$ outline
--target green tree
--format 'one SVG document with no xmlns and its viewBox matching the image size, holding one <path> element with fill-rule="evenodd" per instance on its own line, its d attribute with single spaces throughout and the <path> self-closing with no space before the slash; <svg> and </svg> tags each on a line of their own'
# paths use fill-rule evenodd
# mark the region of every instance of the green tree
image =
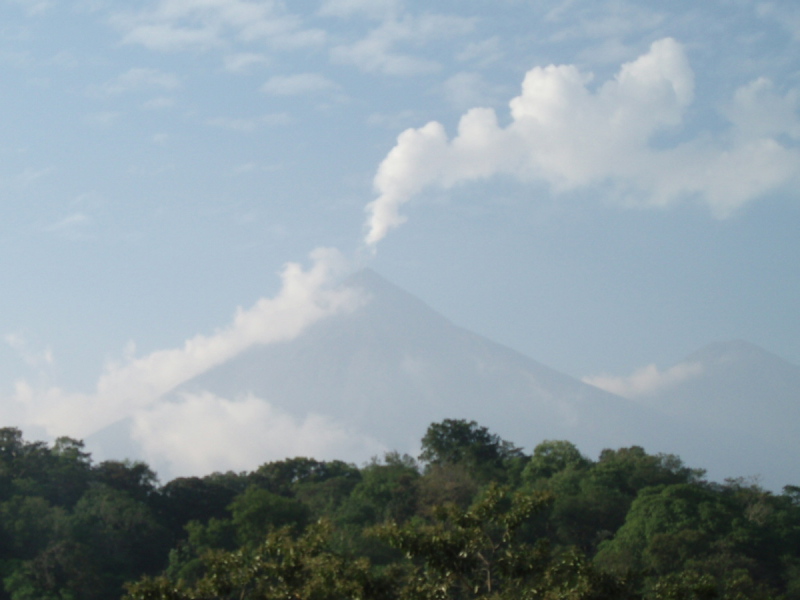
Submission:
<svg viewBox="0 0 800 600">
<path fill-rule="evenodd" d="M 166 577 L 144 578 L 129 586 L 123 600 L 192 600 L 205 599 L 228 600 L 390 600 L 395 597 L 396 581 L 392 576 L 378 576 L 372 573 L 367 559 L 344 558 L 330 550 L 331 526 L 324 522 L 311 525 L 302 536 L 296 539 L 287 527 L 270 532 L 262 543 L 253 548 L 230 551 L 210 552 L 204 556 L 205 575 L 193 586 L 181 585 L 170 580 Z"/>
<path fill-rule="evenodd" d="M 522 473 L 522 480 L 526 483 L 533 483 L 542 478 L 548 479 L 557 473 L 569 469 L 578 470 L 588 468 L 592 462 L 582 455 L 575 445 L 570 442 L 561 440 L 547 440 L 537 445 L 530 459 L 527 463 Z"/>
<path fill-rule="evenodd" d="M 133 499 L 143 502 L 149 502 L 155 494 L 158 484 L 158 479 L 156 474 L 145 462 L 124 460 L 126 461 L 107 460 L 102 462 L 93 469 L 93 479 L 97 482 L 126 493 Z"/>
<path fill-rule="evenodd" d="M 446 419 L 442 422 L 430 424 L 422 440 L 422 450 L 419 459 L 427 465 L 461 464 L 471 470 L 478 472 L 482 471 L 494 475 L 496 471 L 502 469 L 506 461 L 522 456 L 521 450 L 508 441 L 503 440 L 497 435 L 489 432 L 487 428 L 479 425 L 474 421 Z"/>
<path fill-rule="evenodd" d="M 375 534 L 401 550 L 414 560 L 417 566 L 411 577 L 406 596 L 412 598 L 507 598 L 521 599 L 545 571 L 551 557 L 547 543 L 528 544 L 518 539 L 519 529 L 531 515 L 548 507 L 552 497 L 545 493 L 511 495 L 508 489 L 492 484 L 482 499 L 465 512 L 453 504 L 440 507 L 436 512 L 434 521 L 429 524 L 410 523 L 405 525 L 390 522 L 374 529 Z"/>
<path fill-rule="evenodd" d="M 2 547 L 2 555 L 18 560 L 27 560 L 32 559 L 50 543 L 65 526 L 66 520 L 66 513 L 61 507 L 54 507 L 42 497 L 30 496 L 15 496 L 0 505 L 0 538 L 3 542 Z"/>
<path fill-rule="evenodd" d="M 519 470 L 518 463 L 524 456 L 521 449 L 473 421 L 467 421 L 463 419 L 446 419 L 442 422 L 431 424 L 422 439 L 422 452 L 418 457 L 425 465 L 426 474 L 437 468 L 443 473 L 454 467 L 460 468 L 479 484 L 485 484 L 491 481 L 507 481 L 509 467 L 513 467 L 515 471 Z"/>
<path fill-rule="evenodd" d="M 184 527 L 189 521 L 208 522 L 210 518 L 226 519 L 230 516 L 228 508 L 235 497 L 246 489 L 249 485 L 247 477 L 233 474 L 216 474 L 204 477 L 188 477 L 176 478 L 158 489 L 156 495 L 150 503 L 155 506 L 160 522 L 168 528 L 176 540 L 186 538 Z"/>
<path fill-rule="evenodd" d="M 309 511 L 306 506 L 296 500 L 284 497 L 256 487 L 251 485 L 245 492 L 234 499 L 230 506 L 232 521 L 235 527 L 240 544 L 250 546 L 260 543 L 270 529 L 290 525 L 301 530 L 306 524 L 309 518 Z"/>
<path fill-rule="evenodd" d="M 606 599 L 622 600 L 636 597 L 625 581 L 597 571 L 577 549 L 554 553 L 545 539 L 529 544 L 521 533 L 526 522 L 549 506 L 553 499 L 548 492 L 512 493 L 508 488 L 492 484 L 475 504 L 464 512 L 453 504 L 438 508 L 434 522 L 425 524 L 410 522 L 402 526 L 392 522 L 375 528 L 375 533 L 406 553 L 414 565 L 403 588 L 402 597 L 408 600 L 541 600 L 569 599 L 573 600 Z"/>
<path fill-rule="evenodd" d="M 306 484 L 318 484 L 336 478 L 350 480 L 355 484 L 360 478 L 360 472 L 355 466 L 338 460 L 326 462 L 304 457 L 298 457 L 290 459 L 267 463 L 259 467 L 249 478 L 251 483 L 280 495 L 291 496 L 295 494 L 298 486 Z"/>
</svg>

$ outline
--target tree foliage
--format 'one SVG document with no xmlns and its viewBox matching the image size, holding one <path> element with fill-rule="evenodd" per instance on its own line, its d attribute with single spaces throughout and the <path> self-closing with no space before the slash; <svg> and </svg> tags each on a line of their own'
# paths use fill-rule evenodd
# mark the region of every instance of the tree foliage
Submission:
<svg viewBox="0 0 800 600">
<path fill-rule="evenodd" d="M 156 599 L 407 600 L 605 599 L 678 600 L 800 599 L 800 487 L 790 485 L 776 495 L 747 480 L 730 480 L 720 484 L 704 481 L 702 471 L 685 466 L 676 455 L 649 454 L 640 446 L 604 450 L 596 460 L 588 459 L 570 441 L 546 440 L 528 454 L 473 421 L 451 419 L 430 425 L 422 441 L 421 463 L 393 452 L 362 466 L 300 457 L 266 463 L 254 471 L 181 478 L 160 485 L 154 472 L 142 462 L 105 461 L 95 465 L 80 441 L 61 437 L 52 444 L 26 441 L 17 428 L 0 428 L 0 600 L 71 600 Z"/>
</svg>

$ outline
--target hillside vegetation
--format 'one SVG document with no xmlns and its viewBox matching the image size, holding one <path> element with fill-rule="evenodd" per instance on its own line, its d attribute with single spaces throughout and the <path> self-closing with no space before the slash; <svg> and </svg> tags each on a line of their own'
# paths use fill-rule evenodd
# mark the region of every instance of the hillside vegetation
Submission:
<svg viewBox="0 0 800 600">
<path fill-rule="evenodd" d="M 446 420 L 429 426 L 418 459 L 391 453 L 362 466 L 300 457 L 267 463 L 250 472 L 179 478 L 161 485 L 146 463 L 109 461 L 94 464 L 80 441 L 62 437 L 52 444 L 25 441 L 17 428 L 0 428 L 0 598 L 16 600 L 363 599 L 387 600 L 468 599 L 721 599 L 800 598 L 800 487 L 788 485 L 776 495 L 747 480 L 709 481 L 674 455 L 651 455 L 639 447 L 604 450 L 596 460 L 585 457 L 569 441 L 544 441 L 528 454 L 472 421 Z"/>
</svg>

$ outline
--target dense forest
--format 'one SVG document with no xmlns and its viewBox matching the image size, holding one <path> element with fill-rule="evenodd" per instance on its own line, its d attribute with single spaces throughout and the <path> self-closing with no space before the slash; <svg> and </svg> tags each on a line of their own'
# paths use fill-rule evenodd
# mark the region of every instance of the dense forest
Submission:
<svg viewBox="0 0 800 600">
<path fill-rule="evenodd" d="M 79 440 L 60 438 L 52 444 L 25 441 L 17 428 L 0 428 L 0 599 L 18 600 L 186 600 L 191 599 L 337 600 L 600 599 L 800 599 L 800 487 L 786 486 L 780 495 L 763 490 L 751 480 L 705 481 L 702 470 L 686 467 L 676 455 L 651 455 L 639 447 L 604 450 L 595 461 L 584 456 L 569 441 L 544 441 L 528 454 L 472 421 L 446 420 L 428 427 L 418 459 L 391 453 L 360 467 L 343 462 L 296 458 L 267 463 L 250 472 L 179 478 L 162 485 L 146 463 L 106 461 L 95 464 Z"/>
</svg>

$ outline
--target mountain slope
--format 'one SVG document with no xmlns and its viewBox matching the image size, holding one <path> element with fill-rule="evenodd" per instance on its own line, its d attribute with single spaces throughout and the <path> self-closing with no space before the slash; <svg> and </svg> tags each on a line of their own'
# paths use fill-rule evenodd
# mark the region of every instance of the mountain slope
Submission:
<svg viewBox="0 0 800 600">
<path fill-rule="evenodd" d="M 749 342 L 737 340 L 711 344 L 686 358 L 684 363 L 700 365 L 699 375 L 662 390 L 653 400 L 653 405 L 666 412 L 680 417 L 706 420 L 710 426 L 731 429 L 743 429 L 757 435 L 784 443 L 796 441 L 800 419 L 800 368 Z"/>
<path fill-rule="evenodd" d="M 332 316 L 318 322 L 291 341 L 254 347 L 179 386 L 157 402 L 147 420 L 136 414 L 88 438 L 86 445 L 106 457 L 125 455 L 149 460 L 163 476 L 199 471 L 201 465 L 213 464 L 216 469 L 245 469 L 241 456 L 262 462 L 300 453 L 322 458 L 366 460 L 381 447 L 414 454 L 428 425 L 449 417 L 474 420 L 528 451 L 544 439 L 568 439 L 594 459 L 603 448 L 641 445 L 649 452 L 678 453 L 689 466 L 707 468 L 710 479 L 759 475 L 771 490 L 800 480 L 793 458 L 800 450 L 795 430 L 799 420 L 796 396 L 800 386 L 799 369 L 747 343 L 715 344 L 686 359 L 701 366 L 696 377 L 687 379 L 648 398 L 628 400 L 555 371 L 515 351 L 456 326 L 416 298 L 367 269 L 342 284 L 360 288 L 369 300 L 354 312 Z M 322 455 L 323 450 L 329 426 L 335 427 L 339 448 L 348 448 L 351 454 Z M 202 421 L 192 420 L 193 410 L 214 408 Z M 149 448 L 141 447 L 143 421 L 148 423 Z M 229 418 L 232 413 L 249 415 L 246 421 Z M 227 418 L 226 423 L 215 423 L 209 414 Z M 310 419 L 326 428 L 303 427 Z M 191 439 L 198 440 L 195 448 L 185 447 Z M 201 452 L 213 452 L 212 464 Z"/>
<path fill-rule="evenodd" d="M 596 455 L 602 448 L 637 443 L 654 450 L 669 450 L 669 439 L 664 433 L 664 419 L 657 412 L 585 384 L 538 363 L 514 351 L 455 326 L 420 301 L 367 270 L 357 274 L 345 284 L 358 286 L 368 293 L 371 301 L 355 313 L 323 320 L 292 342 L 255 348 L 181 386 L 176 394 L 208 391 L 227 398 L 251 393 L 296 414 L 315 412 L 334 417 L 400 451 L 413 450 L 429 423 L 446 418 L 474 419 L 517 444 L 530 447 L 544 439 L 562 438 L 576 441 L 585 452 Z"/>
<path fill-rule="evenodd" d="M 696 374 L 657 391 L 646 400 L 649 406 L 680 420 L 697 424 L 704 430 L 705 442 L 709 447 L 736 448 L 746 463 L 740 465 L 739 474 L 760 474 L 777 485 L 800 482 L 800 470 L 793 459 L 800 453 L 800 368 L 749 342 L 736 340 L 711 344 L 688 356 L 681 364 L 691 366 Z"/>
</svg>

